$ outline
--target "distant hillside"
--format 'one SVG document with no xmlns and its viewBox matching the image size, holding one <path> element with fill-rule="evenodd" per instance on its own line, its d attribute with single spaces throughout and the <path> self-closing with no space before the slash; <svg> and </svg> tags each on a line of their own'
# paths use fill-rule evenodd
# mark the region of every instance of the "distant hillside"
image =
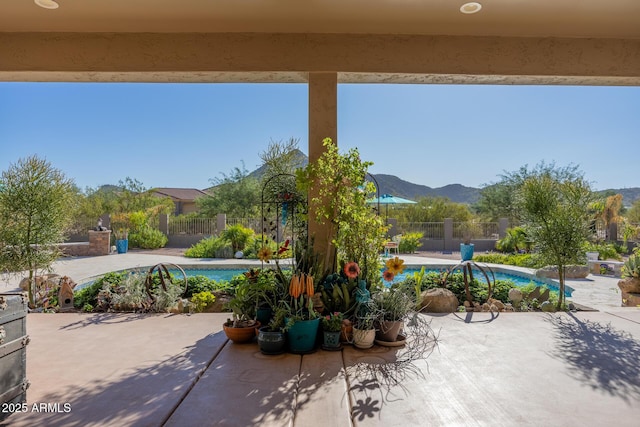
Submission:
<svg viewBox="0 0 640 427">
<path fill-rule="evenodd" d="M 640 199 L 640 187 L 631 187 L 633 188 L 613 189 L 609 189 L 597 192 L 603 194 L 621 194 L 623 197 L 623 205 L 626 207 L 630 207 L 636 200 Z"/>
<path fill-rule="evenodd" d="M 448 197 L 452 202 L 474 204 L 479 198 L 481 189 L 464 186 L 460 184 L 451 184 L 443 187 L 433 188 L 423 185 L 413 183 L 403 180 L 397 176 L 384 174 L 373 174 L 379 185 L 380 194 L 391 194 L 397 196 L 414 200 L 418 198 L 427 196 L 436 197 Z"/>
<path fill-rule="evenodd" d="M 450 184 L 442 187 L 434 188 L 424 185 L 412 183 L 393 175 L 383 174 L 373 174 L 379 186 L 380 194 L 390 194 L 409 199 L 415 200 L 421 197 L 445 197 L 454 202 L 460 203 L 473 204 L 479 200 L 481 188 L 467 187 L 460 184 Z M 634 201 L 640 199 L 640 187 L 632 187 L 634 188 L 616 189 L 609 189 L 598 192 L 604 194 L 610 192 L 623 195 L 623 204 L 628 207 L 632 205 Z M 297 149 L 298 166 L 303 167 L 307 165 L 308 159 L 306 155 Z M 264 173 L 265 167 L 263 166 L 248 174 L 251 176 L 260 179 Z"/>
</svg>

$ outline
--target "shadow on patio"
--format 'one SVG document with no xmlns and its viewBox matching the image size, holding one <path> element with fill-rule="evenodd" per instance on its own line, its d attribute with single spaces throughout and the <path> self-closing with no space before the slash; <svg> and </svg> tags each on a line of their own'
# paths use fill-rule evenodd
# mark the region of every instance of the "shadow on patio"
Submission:
<svg viewBox="0 0 640 427">
<path fill-rule="evenodd" d="M 613 396 L 618 397 L 629 403 L 640 400 L 640 371 L 638 367 L 638 356 L 640 352 L 640 342 L 632 337 L 629 333 L 618 330 L 611 325 L 587 320 L 581 320 L 569 312 L 569 317 L 549 316 L 548 321 L 552 323 L 557 347 L 550 355 L 566 362 L 571 376 L 595 390 L 600 390 Z"/>
</svg>

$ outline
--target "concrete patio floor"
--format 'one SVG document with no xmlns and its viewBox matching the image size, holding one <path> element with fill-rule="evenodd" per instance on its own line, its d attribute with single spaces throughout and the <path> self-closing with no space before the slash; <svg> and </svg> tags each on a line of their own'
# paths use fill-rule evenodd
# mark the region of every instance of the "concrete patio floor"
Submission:
<svg viewBox="0 0 640 427">
<path fill-rule="evenodd" d="M 640 308 L 620 308 L 614 279 L 589 276 L 576 291 L 580 300 L 594 294 L 599 311 L 551 314 L 539 313 L 456 313 L 445 315 L 420 315 L 429 323 L 438 341 L 427 343 L 423 357 L 409 362 L 407 353 L 416 346 L 360 350 L 347 346 L 340 352 L 319 351 L 308 355 L 262 356 L 256 344 L 237 345 L 227 341 L 221 327 L 228 314 L 158 315 L 96 313 L 28 314 L 27 329 L 32 342 L 27 346 L 28 412 L 10 415 L 2 426 L 216 426 L 474 426 L 478 425 L 529 426 L 636 426 L 640 424 Z M 62 261 L 55 269 L 77 280 L 115 269 L 175 261 L 186 263 L 184 259 L 133 254 Z M 41 404 L 60 404 L 57 412 L 35 412 Z M 65 412 L 64 403 L 70 404 L 70 411 Z M 4 292 L 15 284 L 7 283 Z"/>
<path fill-rule="evenodd" d="M 423 359 L 402 363 L 406 349 L 376 346 L 368 351 L 345 346 L 341 352 L 318 351 L 308 355 L 262 356 L 256 344 L 239 345 L 228 342 L 220 328 L 226 314 L 162 315 L 114 314 L 28 314 L 29 345 L 27 375 L 32 384 L 27 393 L 30 412 L 10 415 L 4 426 L 214 426 L 471 426 L 479 425 L 584 426 L 637 426 L 640 415 L 640 371 L 637 364 L 640 347 L 640 309 L 622 309 L 614 313 L 586 312 L 554 314 L 527 313 L 423 315 L 439 339 Z M 33 412 L 32 405 L 44 403 L 70 404 L 70 412 Z"/>
</svg>

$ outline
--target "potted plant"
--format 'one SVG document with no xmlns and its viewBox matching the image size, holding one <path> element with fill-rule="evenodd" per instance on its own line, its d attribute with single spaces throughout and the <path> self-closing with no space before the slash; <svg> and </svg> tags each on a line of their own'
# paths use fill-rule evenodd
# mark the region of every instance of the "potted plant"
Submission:
<svg viewBox="0 0 640 427">
<path fill-rule="evenodd" d="M 257 301 L 256 294 L 252 288 L 250 280 L 245 280 L 236 287 L 234 295 L 225 306 L 233 312 L 233 318 L 228 320 L 223 324 L 223 328 L 227 337 L 235 343 L 251 342 L 257 334 L 257 330 L 261 325 L 259 321 L 255 320 Z"/>
<path fill-rule="evenodd" d="M 403 327 L 405 317 L 413 310 L 414 303 L 409 293 L 400 287 L 394 287 L 385 289 L 373 295 L 373 300 L 376 305 L 379 316 L 376 326 L 376 338 L 379 342 L 386 343 L 395 343 Z"/>
<path fill-rule="evenodd" d="M 260 328 L 258 334 L 258 343 L 260 350 L 263 354 L 279 354 L 284 352 L 286 344 L 285 325 L 285 317 L 288 311 L 283 307 L 276 309 L 268 325 Z"/>
<path fill-rule="evenodd" d="M 128 248 L 128 229 L 121 228 L 114 232 L 116 241 L 116 245 L 117 253 L 121 254 L 127 252 Z"/>
<path fill-rule="evenodd" d="M 293 273 L 289 287 L 290 302 L 285 304 L 288 308 L 288 314 L 285 327 L 289 349 L 293 353 L 297 353 L 301 354 L 310 352 L 314 350 L 320 319 L 319 315 L 314 309 L 312 297 L 314 294 L 314 283 L 313 276 L 307 273 Z"/>
<path fill-rule="evenodd" d="M 467 261 L 473 259 L 474 249 L 474 245 L 471 240 L 478 237 L 481 231 L 480 226 L 476 223 L 472 221 L 468 221 L 460 224 L 460 232 L 462 236 L 463 241 L 460 245 L 461 259 L 463 261 Z"/>
<path fill-rule="evenodd" d="M 341 312 L 334 312 L 327 315 L 322 318 L 323 334 L 323 348 L 327 350 L 333 350 L 341 348 L 340 338 L 344 316 Z"/>
<path fill-rule="evenodd" d="M 372 312 L 364 315 L 355 315 L 353 323 L 353 345 L 362 349 L 367 349 L 372 347 L 374 343 L 376 334 L 375 326 L 377 319 L 373 311 Z"/>
</svg>

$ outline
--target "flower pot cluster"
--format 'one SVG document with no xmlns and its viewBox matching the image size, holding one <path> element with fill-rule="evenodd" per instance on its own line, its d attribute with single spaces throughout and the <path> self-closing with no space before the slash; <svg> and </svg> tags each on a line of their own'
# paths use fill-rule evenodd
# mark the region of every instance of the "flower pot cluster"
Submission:
<svg viewBox="0 0 640 427">
<path fill-rule="evenodd" d="M 228 338 L 235 343 L 250 343 L 256 341 L 262 354 L 279 354 L 287 351 L 296 354 L 305 354 L 321 349 L 328 351 L 341 350 L 345 344 L 366 350 L 376 344 L 394 346 L 404 343 L 403 321 L 416 306 L 409 290 L 398 288 L 373 287 L 360 277 L 361 273 L 357 263 L 350 262 L 345 264 L 339 273 L 326 275 L 317 279 L 313 270 L 283 269 L 277 264 L 275 269 L 252 270 L 246 273 L 247 281 L 235 288 L 235 294 L 227 306 L 233 311 L 233 319 L 228 319 L 223 328 Z M 402 271 L 402 261 L 397 258 L 388 261 L 386 276 L 393 280 L 393 275 Z"/>
</svg>

